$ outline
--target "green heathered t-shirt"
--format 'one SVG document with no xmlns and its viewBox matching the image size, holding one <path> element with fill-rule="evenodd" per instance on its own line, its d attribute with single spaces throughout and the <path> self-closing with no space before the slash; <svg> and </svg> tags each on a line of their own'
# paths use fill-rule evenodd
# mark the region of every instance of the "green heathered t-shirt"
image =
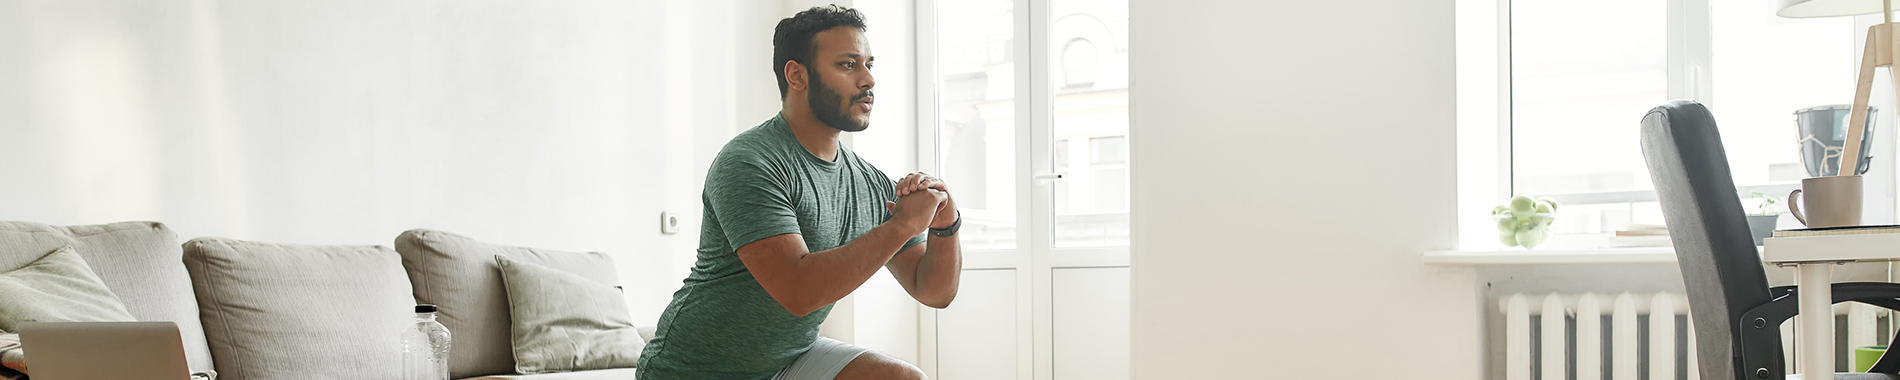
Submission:
<svg viewBox="0 0 1900 380">
<path fill-rule="evenodd" d="M 739 259 L 735 249 L 762 239 L 783 234 L 801 234 L 810 252 L 827 250 L 846 244 L 890 218 L 883 202 L 895 200 L 894 181 L 850 150 L 840 147 L 835 161 L 823 161 L 800 145 L 782 117 L 775 117 L 731 139 L 713 161 L 702 194 L 704 209 L 697 263 L 661 317 L 654 337 L 639 360 L 637 376 L 643 380 L 768 379 L 810 348 L 831 308 L 830 304 L 803 317 L 793 316 L 767 293 Z M 900 251 L 924 242 L 921 234 L 905 243 Z"/>
</svg>

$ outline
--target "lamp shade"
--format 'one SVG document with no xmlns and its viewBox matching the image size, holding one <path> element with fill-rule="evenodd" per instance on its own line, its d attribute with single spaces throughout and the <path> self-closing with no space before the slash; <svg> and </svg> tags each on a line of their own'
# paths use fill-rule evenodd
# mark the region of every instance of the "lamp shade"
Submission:
<svg viewBox="0 0 1900 380">
<path fill-rule="evenodd" d="M 1883 0 L 1778 0 L 1779 6 L 1776 15 L 1781 17 L 1792 18 L 1806 18 L 1845 16 L 1879 13 L 1883 10 Z"/>
</svg>

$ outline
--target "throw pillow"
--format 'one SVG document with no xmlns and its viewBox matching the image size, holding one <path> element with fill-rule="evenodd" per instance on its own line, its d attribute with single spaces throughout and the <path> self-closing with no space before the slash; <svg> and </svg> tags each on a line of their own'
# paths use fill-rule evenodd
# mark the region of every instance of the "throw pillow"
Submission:
<svg viewBox="0 0 1900 380">
<path fill-rule="evenodd" d="M 495 259 L 500 269 L 508 297 L 511 320 L 511 338 L 517 373 L 526 374 L 634 367 L 645 344 L 632 322 L 620 289 L 593 281 L 581 276 L 497 255 Z"/>
<path fill-rule="evenodd" d="M 16 270 L 0 274 L 0 294 L 9 295 L 0 299 L 0 330 L 16 331 L 20 323 L 37 321 L 54 322 L 106 322 L 135 320 L 120 300 L 91 269 L 85 260 L 69 246 L 60 248 Z"/>
</svg>

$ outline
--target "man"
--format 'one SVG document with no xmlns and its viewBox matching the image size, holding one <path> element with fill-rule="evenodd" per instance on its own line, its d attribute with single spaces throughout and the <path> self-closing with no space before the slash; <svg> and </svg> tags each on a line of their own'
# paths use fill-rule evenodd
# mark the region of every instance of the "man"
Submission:
<svg viewBox="0 0 1900 380">
<path fill-rule="evenodd" d="M 841 133 L 867 129 L 874 100 L 871 56 L 862 15 L 850 8 L 816 7 L 779 22 L 774 37 L 774 64 L 782 99 L 780 115 L 733 138 L 716 157 L 708 173 L 702 198 L 705 208 L 697 264 L 663 314 L 655 336 L 640 359 L 638 377 L 644 380 L 730 379 L 845 380 L 870 379 L 923 379 L 920 369 L 887 355 L 818 336 L 818 328 L 835 302 L 851 293 L 883 267 L 887 268 L 913 299 L 935 308 L 947 307 L 956 295 L 961 264 L 956 232 L 961 220 L 944 181 L 917 172 L 895 181 L 838 143 Z"/>
</svg>

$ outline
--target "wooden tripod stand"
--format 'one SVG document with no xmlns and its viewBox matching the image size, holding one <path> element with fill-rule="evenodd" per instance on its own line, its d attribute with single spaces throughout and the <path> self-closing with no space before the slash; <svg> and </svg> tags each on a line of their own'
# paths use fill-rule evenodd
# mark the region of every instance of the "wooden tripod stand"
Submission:
<svg viewBox="0 0 1900 380">
<path fill-rule="evenodd" d="M 1890 69 L 1890 78 L 1894 84 L 1895 91 L 1900 91 L 1900 71 L 1893 70 L 1895 62 L 1900 61 L 1900 49 L 1895 49 L 1893 10 L 1890 0 L 1883 0 L 1883 11 L 1884 23 L 1869 27 L 1862 55 L 1862 63 L 1859 71 L 1855 97 L 1848 121 L 1847 133 L 1839 163 L 1837 175 L 1854 175 L 1858 173 L 1858 165 L 1862 154 L 1861 149 L 1862 137 L 1869 116 L 1867 110 L 1876 67 L 1885 66 Z"/>
</svg>

